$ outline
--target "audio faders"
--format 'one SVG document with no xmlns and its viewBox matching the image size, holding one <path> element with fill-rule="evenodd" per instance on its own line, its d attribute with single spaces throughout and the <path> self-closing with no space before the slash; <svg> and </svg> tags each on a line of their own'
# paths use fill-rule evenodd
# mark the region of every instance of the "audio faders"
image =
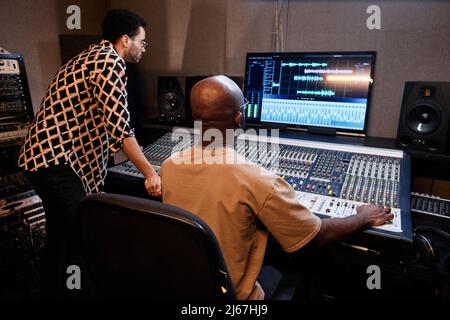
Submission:
<svg viewBox="0 0 450 320">
<path fill-rule="evenodd" d="M 316 214 L 324 216 L 337 217 L 343 217 L 356 214 L 356 209 L 360 204 L 369 203 L 390 207 L 395 216 L 392 222 L 376 228 L 392 237 L 412 241 L 411 220 L 408 212 L 402 212 L 400 208 L 409 209 L 409 176 L 407 156 L 401 150 L 384 149 L 369 147 L 327 143 L 304 140 L 280 138 L 272 139 L 250 134 L 241 134 L 235 142 L 237 152 L 251 161 L 259 164 L 284 178 L 294 189 L 300 202 Z M 190 147 L 194 142 L 194 134 L 186 128 L 181 128 L 185 131 L 177 131 L 176 134 L 167 133 L 144 149 L 144 153 L 151 163 L 159 170 L 161 163 L 174 152 Z M 143 177 L 130 161 L 127 161 L 108 170 L 113 173 L 139 177 Z"/>
</svg>

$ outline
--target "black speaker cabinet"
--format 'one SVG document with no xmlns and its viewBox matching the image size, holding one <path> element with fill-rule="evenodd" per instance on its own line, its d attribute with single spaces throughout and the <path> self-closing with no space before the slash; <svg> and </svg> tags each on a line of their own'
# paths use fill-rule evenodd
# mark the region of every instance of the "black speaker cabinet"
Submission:
<svg viewBox="0 0 450 320">
<path fill-rule="evenodd" d="M 435 215 L 411 211 L 414 234 L 414 244 L 417 254 L 417 264 L 422 265 L 442 273 L 447 274 L 448 278 L 448 282 L 450 285 L 450 222 L 448 217 L 442 217 Z"/>
<path fill-rule="evenodd" d="M 185 98 L 183 92 L 182 85 L 179 77 L 169 76 L 162 76 L 158 78 L 158 102 L 159 118 L 161 122 L 169 124 L 178 125 L 182 125 L 185 121 L 186 116 L 185 103 Z"/>
<path fill-rule="evenodd" d="M 404 92 L 397 134 L 397 142 L 399 146 L 411 151 L 416 151 L 440 154 L 449 154 L 450 148 L 449 126 L 450 108 L 450 82 L 405 82 Z"/>
<path fill-rule="evenodd" d="M 190 94 L 193 87 L 197 82 L 208 77 L 207 75 L 199 75 L 197 76 L 187 76 L 183 77 L 169 76 L 162 76 L 158 78 L 158 95 L 159 121 L 167 124 L 189 127 L 193 127 L 193 121 L 190 103 Z M 231 79 L 242 89 L 243 79 L 241 76 L 227 76 Z"/>
</svg>

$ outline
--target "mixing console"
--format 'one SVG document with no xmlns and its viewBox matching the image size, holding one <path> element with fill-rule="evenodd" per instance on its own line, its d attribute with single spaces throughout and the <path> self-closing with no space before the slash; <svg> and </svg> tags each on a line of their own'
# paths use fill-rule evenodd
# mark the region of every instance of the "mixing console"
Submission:
<svg viewBox="0 0 450 320">
<path fill-rule="evenodd" d="M 404 156 L 402 151 L 374 148 L 279 138 L 276 144 L 255 135 L 243 134 L 238 137 L 236 143 L 237 152 L 254 162 L 283 177 L 295 190 L 299 201 L 313 212 L 322 216 L 342 217 L 356 214 L 356 207 L 364 203 L 371 203 L 384 206 L 390 206 L 394 215 L 394 220 L 390 223 L 377 228 L 391 232 L 398 233 L 403 231 L 400 204 L 400 188 L 401 166 Z M 194 135 L 186 130 L 182 133 L 177 132 L 174 136 L 168 132 L 144 150 L 145 155 L 158 171 L 162 162 L 175 152 L 190 147 L 194 141 Z M 143 177 L 129 160 L 110 169 L 111 172 L 139 177 Z"/>
<path fill-rule="evenodd" d="M 145 148 L 143 152 L 146 157 L 150 162 L 158 173 L 159 174 L 161 164 L 173 153 L 190 147 L 194 141 L 194 135 L 187 132 L 181 132 L 176 135 L 172 136 L 171 132 L 168 132 L 153 143 Z M 143 176 L 130 160 L 109 169 L 109 172 L 111 172 L 143 178 Z"/>
</svg>

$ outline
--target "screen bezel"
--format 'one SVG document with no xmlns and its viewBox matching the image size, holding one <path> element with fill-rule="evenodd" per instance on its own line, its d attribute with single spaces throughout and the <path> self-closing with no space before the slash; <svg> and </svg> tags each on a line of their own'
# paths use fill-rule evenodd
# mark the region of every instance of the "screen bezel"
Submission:
<svg viewBox="0 0 450 320">
<path fill-rule="evenodd" d="M 261 57 L 265 57 L 282 56 L 287 58 L 305 55 L 370 55 L 371 64 L 370 73 L 370 77 L 372 81 L 369 82 L 366 112 L 364 122 L 364 126 L 362 130 L 340 128 L 336 128 L 336 134 L 349 134 L 366 135 L 368 124 L 368 117 L 370 110 L 372 93 L 373 89 L 375 70 L 376 55 L 377 55 L 376 51 L 326 51 L 320 52 L 248 52 L 246 55 L 244 82 L 244 88 L 243 92 L 245 98 L 247 93 L 247 83 L 249 71 L 249 59 L 256 56 Z M 246 122 L 246 127 L 282 127 L 289 131 L 289 130 L 296 131 L 304 131 L 310 128 L 319 128 L 330 129 L 317 126 L 297 125 L 289 124 L 284 125 L 279 123 L 269 122 L 250 123 Z"/>
</svg>

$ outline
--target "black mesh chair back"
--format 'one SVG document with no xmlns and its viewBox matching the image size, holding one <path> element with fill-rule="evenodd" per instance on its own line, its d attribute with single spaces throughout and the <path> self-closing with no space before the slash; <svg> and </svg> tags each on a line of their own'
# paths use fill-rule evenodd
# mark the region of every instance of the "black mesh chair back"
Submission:
<svg viewBox="0 0 450 320">
<path fill-rule="evenodd" d="M 90 280 L 90 296 L 96 298 L 120 298 L 230 300 L 235 299 L 235 293 L 218 243 L 211 229 L 198 217 L 184 210 L 152 200 L 114 194 L 94 194 L 86 197 L 81 201 L 78 212 L 81 241 L 81 255 Z"/>
</svg>

